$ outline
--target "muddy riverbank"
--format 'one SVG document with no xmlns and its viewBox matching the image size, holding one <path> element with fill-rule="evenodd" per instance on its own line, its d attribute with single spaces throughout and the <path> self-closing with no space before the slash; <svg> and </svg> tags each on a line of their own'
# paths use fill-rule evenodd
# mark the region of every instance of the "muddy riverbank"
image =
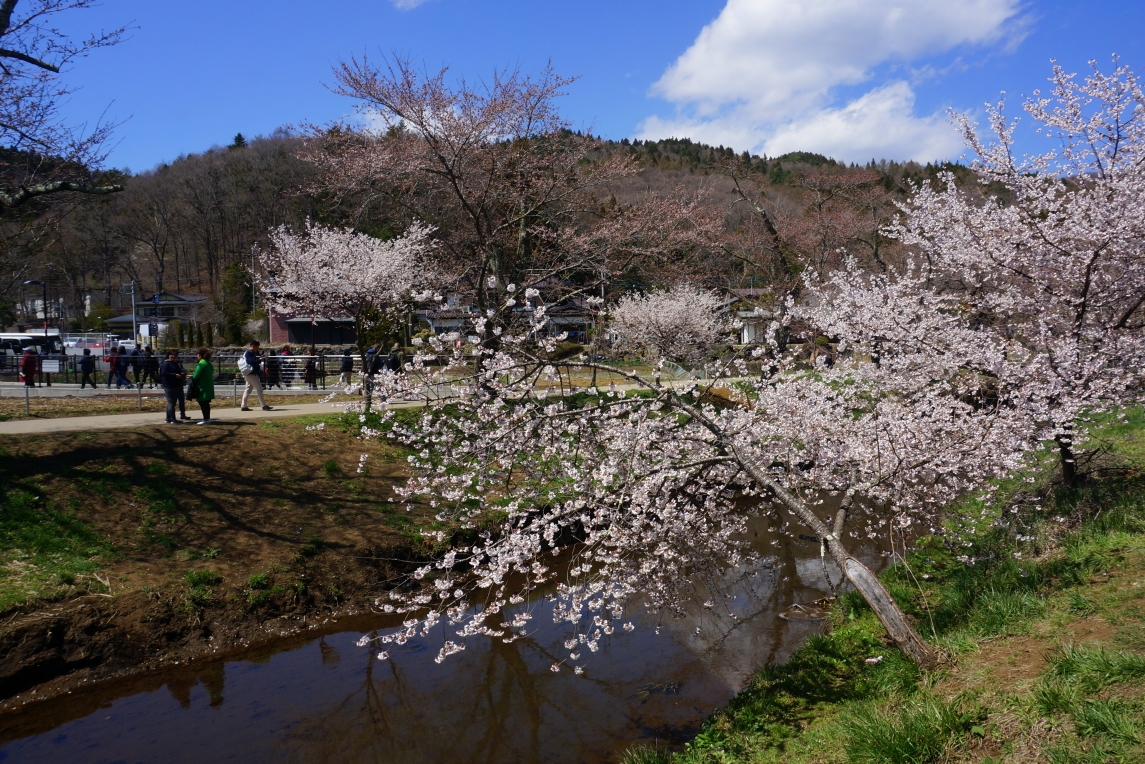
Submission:
<svg viewBox="0 0 1145 764">
<path fill-rule="evenodd" d="M 319 420 L 281 420 L 187 428 L 153 427 L 131 431 L 0 438 L 0 479 L 4 504 L 0 529 L 0 697 L 7 709 L 31 696 L 47 697 L 99 679 L 180 663 L 306 632 L 332 618 L 363 612 L 389 579 L 435 550 L 421 532 L 440 528 L 420 505 L 394 502 L 393 484 L 402 477 L 402 455 L 377 444 L 362 444 L 330 416 L 321 430 Z M 361 454 L 370 454 L 363 472 L 357 472 Z"/>
</svg>

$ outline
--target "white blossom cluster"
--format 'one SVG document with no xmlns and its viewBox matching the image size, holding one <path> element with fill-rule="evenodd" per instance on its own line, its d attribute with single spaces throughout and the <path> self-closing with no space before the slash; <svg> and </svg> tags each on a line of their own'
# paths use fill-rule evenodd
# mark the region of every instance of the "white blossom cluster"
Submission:
<svg viewBox="0 0 1145 764">
<path fill-rule="evenodd" d="M 666 359 L 695 363 L 710 355 L 713 347 L 725 337 L 730 327 L 725 326 L 718 313 L 724 302 L 717 294 L 686 283 L 680 283 L 667 290 L 655 290 L 641 294 L 634 294 L 623 296 L 609 312 L 609 326 L 618 349 L 638 352 L 655 361 Z"/>
<path fill-rule="evenodd" d="M 382 310 L 404 299 L 417 288 L 423 288 L 432 281 L 426 257 L 432 247 L 430 227 L 414 223 L 401 236 L 386 241 L 348 230 L 327 228 L 307 221 L 305 230 L 296 234 L 284 226 L 270 232 L 272 250 L 261 254 L 261 263 L 267 275 L 257 277 L 258 286 L 268 304 L 278 312 L 304 316 L 325 317 L 336 315 L 357 316 L 367 310 Z"/>
</svg>

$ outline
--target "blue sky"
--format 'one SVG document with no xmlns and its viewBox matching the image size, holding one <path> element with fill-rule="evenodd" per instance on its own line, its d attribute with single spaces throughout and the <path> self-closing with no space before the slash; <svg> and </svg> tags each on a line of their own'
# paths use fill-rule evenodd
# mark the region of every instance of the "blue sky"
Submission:
<svg viewBox="0 0 1145 764">
<path fill-rule="evenodd" d="M 551 59 L 558 73 L 580 77 L 562 103 L 562 112 L 577 126 L 610 138 L 683 136 L 773 155 L 795 149 L 817 151 L 851 161 L 879 158 L 955 159 L 962 151 L 944 115 L 947 108 L 974 112 L 1006 90 L 1016 113 L 1020 96 L 1044 85 L 1053 57 L 1075 72 L 1095 57 L 1106 67 L 1113 52 L 1139 72 L 1145 67 L 1145 3 L 1107 0 L 895 0 L 691 0 L 687 2 L 508 0 L 331 0 L 323 4 L 294 0 L 107 0 L 100 8 L 61 16 L 62 25 L 76 33 L 130 23 L 134 28 L 128 41 L 75 63 L 66 80 L 79 88 L 65 108 L 71 121 L 123 120 L 109 164 L 139 172 L 181 155 L 228 143 L 235 134 L 264 135 L 283 125 L 334 120 L 352 112 L 352 103 L 325 90 L 333 64 L 350 55 L 403 53 L 433 70 L 446 63 L 472 81 L 506 66 L 534 72 Z"/>
</svg>

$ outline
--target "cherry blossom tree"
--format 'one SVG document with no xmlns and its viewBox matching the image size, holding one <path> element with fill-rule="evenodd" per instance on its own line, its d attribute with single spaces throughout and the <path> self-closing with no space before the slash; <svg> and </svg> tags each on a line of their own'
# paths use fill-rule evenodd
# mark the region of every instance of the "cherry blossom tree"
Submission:
<svg viewBox="0 0 1145 764">
<path fill-rule="evenodd" d="M 723 306 L 723 301 L 716 293 L 682 282 L 669 289 L 624 295 L 609 312 L 609 326 L 618 350 L 639 352 L 654 361 L 665 359 L 694 363 L 704 360 L 726 337 L 731 327 L 717 315 Z"/>
<path fill-rule="evenodd" d="M 122 39 L 126 28 L 98 32 L 83 39 L 74 39 L 57 26 L 57 14 L 94 7 L 95 0 L 1 0 L 0 5 L 0 143 L 19 152 L 5 162 L 5 184 L 0 194 L 0 210 L 17 207 L 36 197 L 68 191 L 99 194 L 122 191 L 120 184 L 99 184 L 90 169 L 101 165 L 108 152 L 108 140 L 114 125 L 103 123 L 90 128 L 68 124 L 60 117 L 60 106 L 71 91 L 60 77 L 71 63 L 99 48 L 113 46 Z"/>
<path fill-rule="evenodd" d="M 304 232 L 294 232 L 284 226 L 270 232 L 271 250 L 261 253 L 260 261 L 265 275 L 256 275 L 256 283 L 267 304 L 280 313 L 317 317 L 349 316 L 353 318 L 366 386 L 366 410 L 370 409 L 372 384 L 366 372 L 366 338 L 370 329 L 404 309 L 410 300 L 429 295 L 414 293 L 432 288 L 434 280 L 428 261 L 434 245 L 430 238 L 432 230 L 429 226 L 414 223 L 401 236 L 385 241 L 347 229 L 333 229 L 307 222 Z"/>
<path fill-rule="evenodd" d="M 1013 141 L 1016 122 L 1008 122 L 1000 105 L 988 111 L 993 142 L 986 142 L 966 118 L 958 119 L 968 144 L 978 157 L 974 166 L 986 191 L 958 189 L 949 174 L 940 186 L 917 188 L 895 233 L 925 265 L 926 291 L 960 301 L 961 309 L 1018 343 L 1025 357 L 1026 395 L 1041 407 L 1033 416 L 1045 426 L 1043 434 L 1058 444 L 1064 481 L 1072 486 L 1078 479 L 1076 448 L 1086 440 L 1085 418 L 1120 407 L 1138 400 L 1145 347 L 1145 95 L 1133 70 L 1120 64 L 1108 75 L 1095 67 L 1083 80 L 1055 65 L 1049 94 L 1037 93 L 1023 106 L 1042 134 L 1055 140 L 1059 147 L 1043 154 L 1019 158 Z"/>
<path fill-rule="evenodd" d="M 572 131 L 557 109 L 556 100 L 571 81 L 547 68 L 534 78 L 515 72 L 497 72 L 488 84 L 449 83 L 447 69 L 423 76 L 409 60 L 397 58 L 379 67 L 363 57 L 343 63 L 335 69 L 335 91 L 352 99 L 372 128 L 361 129 L 346 125 L 312 131 L 305 155 L 321 172 L 316 189 L 357 211 L 381 210 L 397 221 L 415 219 L 433 223 L 439 247 L 436 264 L 452 290 L 468 295 L 484 319 L 504 329 L 527 320 L 513 305 L 522 289 L 543 288 L 549 305 L 599 292 L 601 285 L 632 268 L 689 256 L 709 245 L 719 233 L 722 222 L 694 199 L 678 195 L 650 196 L 641 204 L 618 204 L 612 196 L 609 185 L 639 171 L 632 158 L 607 152 L 599 139 Z M 483 334 L 486 350 L 497 351 L 501 335 Z"/>
<path fill-rule="evenodd" d="M 900 648 L 924 667 L 937 659 L 868 568 L 848 553 L 847 538 L 884 535 L 891 529 L 941 533 L 941 511 L 952 500 L 1019 465 L 1032 442 L 1008 340 L 984 328 L 949 300 L 919 295 L 919 281 L 841 274 L 817 286 L 820 307 L 791 311 L 857 349 L 888 337 L 877 364 L 857 353 L 829 367 L 809 368 L 782 354 L 761 379 L 748 377 L 744 357 L 726 357 L 708 384 L 669 385 L 652 376 L 593 362 L 548 360 L 558 337 L 542 338 L 543 308 L 532 312 L 532 331 L 505 337 L 477 373 L 436 338 L 402 376 L 387 378 L 382 396 L 399 400 L 425 385 L 449 386 L 452 395 L 430 404 L 414 422 L 388 413 L 364 434 L 392 439 L 410 449 L 411 478 L 403 493 L 426 500 L 447 520 L 472 528 L 476 538 L 413 572 L 412 579 L 432 581 L 413 593 L 401 586 L 380 602 L 384 610 L 410 614 L 404 628 L 379 640 L 400 643 L 440 626 L 447 634 L 438 659 L 465 648 L 465 638 L 480 635 L 512 642 L 528 631 L 528 610 L 506 620 L 497 615 L 541 586 L 555 584 L 556 617 L 569 623 L 568 662 L 578 669 L 604 636 L 631 627 L 624 614 L 638 604 L 663 612 L 679 611 L 695 580 L 737 564 L 746 550 L 741 537 L 749 513 L 764 513 L 794 538 L 802 529 L 814 535 L 845 577 L 863 594 Z M 643 308 L 632 311 L 632 330 L 654 331 L 659 315 Z M 606 389 L 586 388 L 589 367 L 617 381 Z M 478 316 L 469 331 L 479 335 L 491 328 Z M 525 307 L 538 296 L 528 289 Z"/>
</svg>

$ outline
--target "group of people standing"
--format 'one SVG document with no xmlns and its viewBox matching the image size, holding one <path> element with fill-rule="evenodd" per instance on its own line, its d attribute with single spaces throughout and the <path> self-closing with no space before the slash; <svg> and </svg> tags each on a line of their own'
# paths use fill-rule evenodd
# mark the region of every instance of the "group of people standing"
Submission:
<svg viewBox="0 0 1145 764">
<path fill-rule="evenodd" d="M 301 381 L 310 389 L 318 389 L 319 365 L 316 349 L 311 347 L 309 356 L 295 357 L 289 345 L 284 345 L 277 355 L 272 352 L 262 359 L 260 381 L 265 389 L 280 388 L 292 389 L 292 382 Z"/>
<path fill-rule="evenodd" d="M 108 365 L 107 387 L 110 388 L 114 380 L 117 389 L 141 387 L 147 383 L 152 389 L 161 383 L 158 378 L 160 364 L 158 358 L 150 347 L 143 348 L 138 342 L 130 351 L 124 346 L 113 347 L 103 359 Z M 79 361 L 78 368 L 82 375 L 81 382 L 81 390 L 89 383 L 94 388 L 95 359 L 91 354 L 90 349 L 85 348 Z M 129 369 L 134 377 L 134 383 L 127 376 Z"/>
<path fill-rule="evenodd" d="M 214 397 L 214 369 L 210 360 L 212 351 L 204 346 L 197 350 L 197 360 L 188 384 L 186 370 L 179 358 L 177 351 L 168 351 L 166 359 L 159 365 L 158 372 L 160 382 L 166 398 L 166 424 L 178 424 L 184 420 L 191 420 L 185 411 L 187 397 L 199 404 L 202 417 L 198 424 L 203 425 L 212 423 L 211 414 L 211 402 Z M 175 417 L 178 408 L 179 418 Z"/>
</svg>

